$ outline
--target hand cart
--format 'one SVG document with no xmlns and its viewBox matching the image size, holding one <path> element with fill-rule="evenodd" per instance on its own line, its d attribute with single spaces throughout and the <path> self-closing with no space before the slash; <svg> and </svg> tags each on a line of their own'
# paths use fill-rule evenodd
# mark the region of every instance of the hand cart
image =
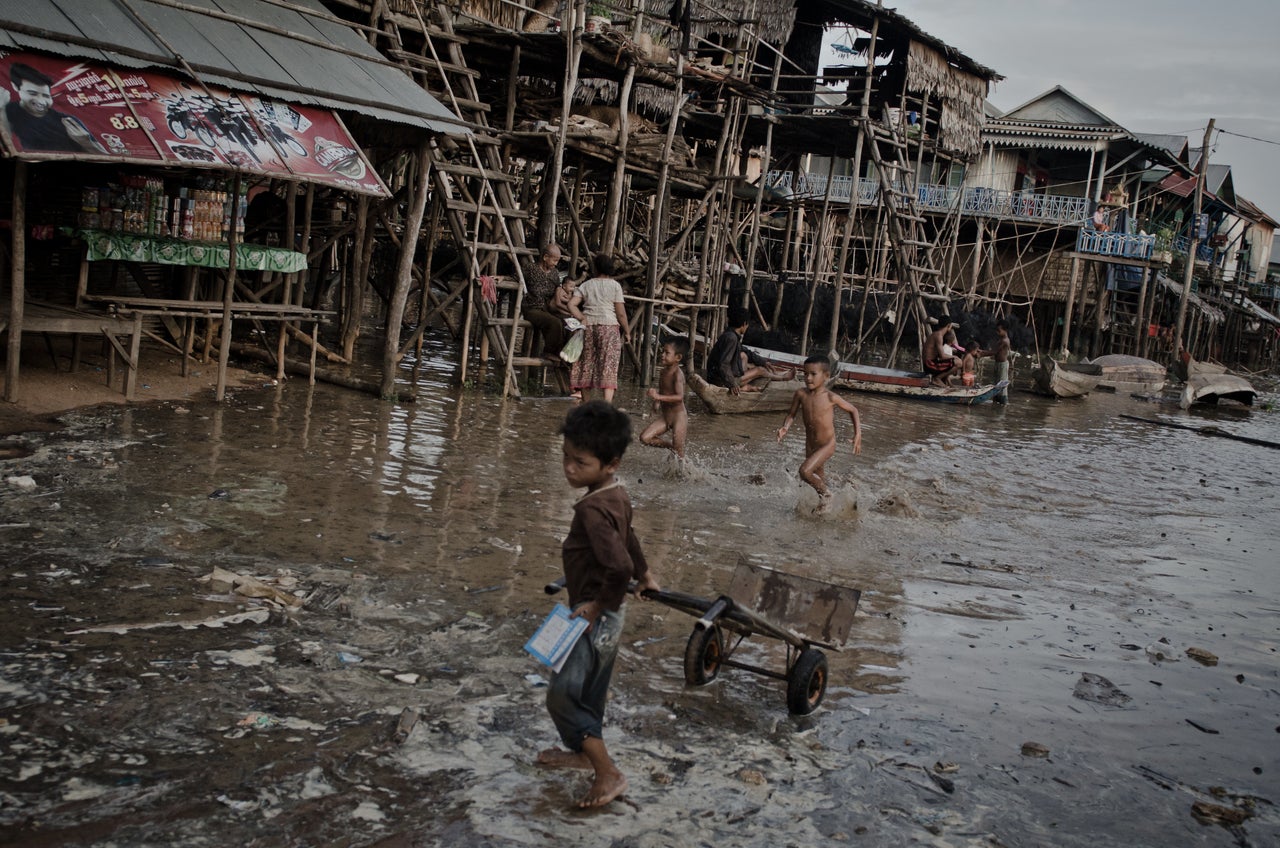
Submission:
<svg viewBox="0 0 1280 848">
<path fill-rule="evenodd" d="M 685 649 L 683 668 L 688 685 L 706 685 L 716 679 L 722 667 L 737 668 L 787 682 L 787 707 L 792 714 L 805 716 L 817 708 L 823 699 L 828 681 L 827 660 L 821 648 L 838 652 L 848 639 L 861 591 L 753 565 L 743 560 L 736 567 L 728 593 L 711 600 L 668 590 L 643 592 L 644 597 L 699 617 Z M 787 645 L 786 672 L 775 671 L 732 659 L 734 653 L 746 638 L 757 634 L 782 641 Z M 547 592 L 553 594 L 563 587 L 563 579 L 546 586 Z"/>
</svg>

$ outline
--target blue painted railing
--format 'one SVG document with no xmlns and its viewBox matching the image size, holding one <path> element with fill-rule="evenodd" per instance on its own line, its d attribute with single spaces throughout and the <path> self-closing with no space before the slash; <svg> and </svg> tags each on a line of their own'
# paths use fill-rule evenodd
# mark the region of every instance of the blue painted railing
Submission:
<svg viewBox="0 0 1280 848">
<path fill-rule="evenodd" d="M 917 206 L 923 210 L 945 212 L 958 207 L 963 214 L 1066 224 L 1082 224 L 1090 217 L 1088 198 L 1002 191 L 981 187 L 960 188 L 938 184 L 921 183 L 915 187 Z M 848 203 L 855 180 L 848 176 L 836 176 L 831 179 L 829 189 L 827 176 L 819 174 L 772 171 L 766 175 L 765 185 L 782 195 L 795 198 L 820 199 L 829 196 L 832 201 Z M 856 180 L 859 204 L 873 204 L 879 193 L 879 181 L 864 178 Z M 897 185 L 894 190 L 902 193 L 904 187 Z"/>
<path fill-rule="evenodd" d="M 1136 235 L 1113 232 L 1104 232 L 1088 228 L 1079 230 L 1076 248 L 1077 252 L 1144 260 L 1150 259 L 1153 253 L 1156 239 L 1155 235 Z"/>
</svg>

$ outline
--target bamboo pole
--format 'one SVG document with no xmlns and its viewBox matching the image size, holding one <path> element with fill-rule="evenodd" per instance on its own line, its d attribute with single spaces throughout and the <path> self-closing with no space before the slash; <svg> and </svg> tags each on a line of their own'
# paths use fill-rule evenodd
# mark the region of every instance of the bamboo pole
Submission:
<svg viewBox="0 0 1280 848">
<path fill-rule="evenodd" d="M 413 187 L 414 193 L 410 201 L 410 209 L 401 242 L 395 282 L 388 308 L 380 388 L 382 398 L 388 398 L 393 395 L 396 374 L 401 357 L 399 353 L 400 332 L 405 306 L 412 280 L 414 256 L 419 239 L 428 195 L 431 164 L 429 143 L 423 141 L 418 148 L 416 158 L 417 171 Z"/>
<path fill-rule="evenodd" d="M 684 99 L 683 78 L 685 56 L 682 52 L 677 58 L 676 73 L 677 77 L 673 100 L 673 106 L 665 140 L 659 170 L 658 183 L 653 202 L 653 215 L 650 224 L 650 251 L 645 292 L 646 302 L 642 310 L 643 320 L 641 339 L 641 350 L 647 353 L 651 349 L 653 308 L 652 301 L 656 292 L 661 237 L 666 198 L 669 186 L 670 159 L 675 137 L 683 114 Z M 641 384 L 648 384 L 650 376 L 651 364 L 649 355 L 641 355 L 640 359 L 642 366 L 639 377 Z"/>
<path fill-rule="evenodd" d="M 286 183 L 286 193 L 285 198 L 287 205 L 284 226 L 284 237 L 282 247 L 290 250 L 294 248 L 294 236 L 296 224 L 296 202 L 297 184 L 290 181 Z M 286 322 L 281 322 L 278 331 L 276 359 L 277 367 L 276 380 L 283 381 L 285 377 L 284 362 L 288 335 L 285 326 Z M 283 304 L 288 305 L 292 303 L 292 291 L 296 277 L 296 273 L 285 274 L 281 300 Z"/>
<path fill-rule="evenodd" d="M 11 231 L 12 236 L 11 263 L 11 291 L 6 370 L 5 401 L 16 402 L 19 396 L 21 342 L 23 330 L 25 299 L 26 234 L 26 212 L 25 205 L 28 182 L 28 166 L 23 160 L 14 160 L 14 181 L 12 190 Z"/>
<path fill-rule="evenodd" d="M 1186 320 L 1189 298 L 1194 275 L 1194 270 L 1199 241 L 1199 220 L 1202 210 L 1202 202 L 1204 187 L 1204 177 L 1210 152 L 1209 147 L 1216 119 L 1211 118 L 1207 125 L 1204 136 L 1201 156 L 1197 166 L 1197 178 L 1194 202 L 1194 216 L 1192 220 L 1192 230 L 1184 273 L 1182 290 L 1180 294 L 1178 315 L 1174 330 L 1173 355 L 1178 355 L 1182 345 L 1183 328 Z"/>
<path fill-rule="evenodd" d="M 237 229 L 238 207 L 242 178 L 240 172 L 236 171 L 232 184 L 230 226 L 228 230 L 229 255 L 228 266 L 223 295 L 223 306 L 220 345 L 215 396 L 216 401 L 221 402 L 225 396 L 227 371 L 232 339 L 232 304 L 234 297 L 238 260 L 238 248 L 239 242 Z"/>
<path fill-rule="evenodd" d="M 574 94 L 577 86 L 579 69 L 583 47 L 582 42 L 583 24 L 585 20 L 586 0 L 574 0 L 572 7 L 572 25 L 565 28 L 567 60 L 563 81 L 562 108 L 559 129 L 554 147 L 550 172 L 543 178 L 551 182 L 543 187 L 541 194 L 543 206 L 539 212 L 539 244 L 548 244 L 555 240 L 555 230 L 559 193 L 557 188 L 562 178 L 565 150 Z"/>
<path fill-rule="evenodd" d="M 1065 360 L 1070 354 L 1070 330 L 1073 317 L 1074 302 L 1080 267 L 1080 260 L 1078 256 L 1073 256 L 1071 267 L 1068 290 L 1065 302 L 1060 352 L 1056 358 Z"/>
</svg>

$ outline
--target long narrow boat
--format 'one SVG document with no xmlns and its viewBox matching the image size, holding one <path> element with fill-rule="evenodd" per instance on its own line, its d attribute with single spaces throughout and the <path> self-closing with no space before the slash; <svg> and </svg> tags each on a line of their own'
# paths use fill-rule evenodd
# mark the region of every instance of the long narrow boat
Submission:
<svg viewBox="0 0 1280 848">
<path fill-rule="evenodd" d="M 1102 375 L 1102 366 L 1085 363 L 1060 363 L 1046 357 L 1041 366 L 1033 372 L 1034 385 L 1039 393 L 1058 398 L 1071 398 L 1085 396 L 1096 387 Z"/>
<path fill-rule="evenodd" d="M 760 391 L 740 393 L 736 395 L 726 388 L 710 384 L 697 373 L 688 378 L 688 386 L 703 402 L 712 414 L 728 414 L 762 412 L 784 412 L 788 410 L 796 390 L 803 387 L 803 381 L 794 379 L 772 380 L 762 386 Z"/>
<path fill-rule="evenodd" d="M 969 405 L 989 402 L 1010 385 L 1008 381 L 974 387 L 932 385 L 926 373 L 855 364 L 840 361 L 832 368 L 834 388 L 845 388 L 861 391 L 888 394 L 950 404 Z M 801 374 L 805 357 L 751 346 L 746 347 L 776 370 L 784 370 L 789 374 Z"/>
</svg>

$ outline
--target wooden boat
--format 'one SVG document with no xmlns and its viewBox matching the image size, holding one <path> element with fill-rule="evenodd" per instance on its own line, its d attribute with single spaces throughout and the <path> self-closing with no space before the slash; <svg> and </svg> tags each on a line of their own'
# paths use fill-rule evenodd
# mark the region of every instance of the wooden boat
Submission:
<svg viewBox="0 0 1280 848">
<path fill-rule="evenodd" d="M 786 412 L 789 408 L 796 390 L 803 387 L 803 381 L 796 379 L 774 380 L 765 383 L 758 392 L 744 392 L 734 395 L 726 388 L 710 384 L 697 373 L 688 378 L 689 387 L 713 414 L 731 414 L 761 412 Z"/>
<path fill-rule="evenodd" d="M 1179 400 L 1179 406 L 1184 410 L 1195 404 L 1215 404 L 1222 399 L 1232 400 L 1247 406 L 1252 405 L 1257 393 L 1251 384 L 1245 378 L 1225 373 L 1193 373 L 1186 381 Z"/>
<path fill-rule="evenodd" d="M 832 370 L 834 388 L 895 395 L 951 404 L 968 405 L 990 402 L 1009 385 L 1008 381 L 979 386 L 936 386 L 931 384 L 927 373 L 877 367 L 837 361 Z M 751 346 L 746 347 L 766 361 L 772 369 L 800 375 L 805 357 Z"/>
<path fill-rule="evenodd" d="M 1039 368 L 1033 372 L 1034 386 L 1039 393 L 1058 398 L 1069 398 L 1085 396 L 1096 387 L 1103 373 L 1101 366 L 1087 363 L 1060 363 L 1050 358 L 1046 357 Z"/>
<path fill-rule="evenodd" d="M 1132 393 L 1160 393 L 1166 384 L 1167 372 L 1165 366 L 1153 361 L 1134 356 L 1122 354 L 1111 354 L 1094 358 L 1091 364 L 1100 366 L 1103 374 L 1096 385 L 1101 388 L 1108 388 L 1117 392 Z"/>
</svg>

